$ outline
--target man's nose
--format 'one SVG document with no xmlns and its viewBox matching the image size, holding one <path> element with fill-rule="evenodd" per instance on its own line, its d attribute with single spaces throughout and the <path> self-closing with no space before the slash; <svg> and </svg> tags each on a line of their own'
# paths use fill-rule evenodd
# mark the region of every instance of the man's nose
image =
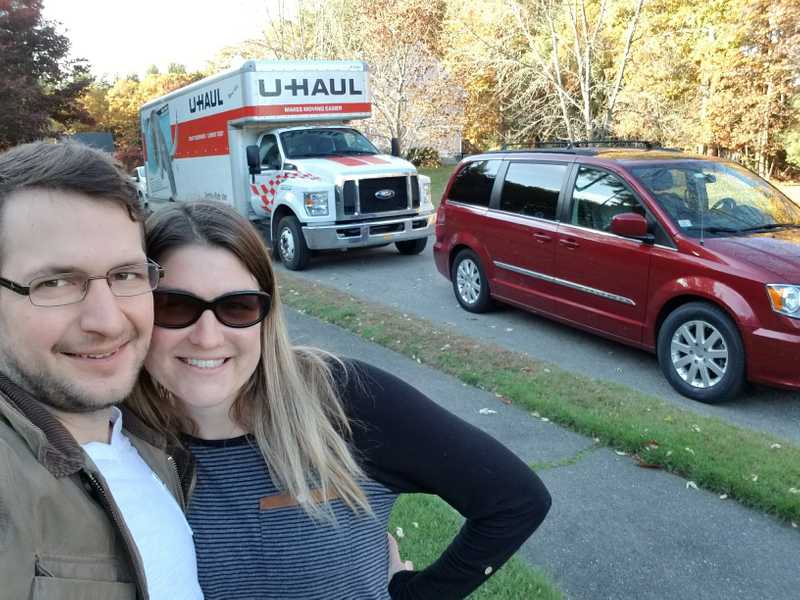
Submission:
<svg viewBox="0 0 800 600">
<path fill-rule="evenodd" d="M 121 336 L 126 328 L 127 319 L 120 307 L 118 299 L 111 291 L 107 280 L 100 278 L 88 280 L 86 294 L 81 304 L 81 326 L 84 331 L 96 333 L 112 338 Z"/>
</svg>

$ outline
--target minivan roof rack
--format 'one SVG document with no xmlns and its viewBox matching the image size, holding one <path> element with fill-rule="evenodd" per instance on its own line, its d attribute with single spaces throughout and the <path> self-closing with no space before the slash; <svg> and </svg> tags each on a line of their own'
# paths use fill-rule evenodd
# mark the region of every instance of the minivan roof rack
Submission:
<svg viewBox="0 0 800 600">
<path fill-rule="evenodd" d="M 515 143 L 502 145 L 500 151 L 514 150 L 525 151 L 535 150 L 544 151 L 548 150 L 556 152 L 573 153 L 577 150 L 600 148 L 628 148 L 649 150 L 654 149 L 671 151 L 675 149 L 663 147 L 659 142 L 644 140 L 636 140 L 609 138 L 608 139 L 582 140 L 572 141 L 564 140 L 535 141 L 528 144 Z"/>
</svg>

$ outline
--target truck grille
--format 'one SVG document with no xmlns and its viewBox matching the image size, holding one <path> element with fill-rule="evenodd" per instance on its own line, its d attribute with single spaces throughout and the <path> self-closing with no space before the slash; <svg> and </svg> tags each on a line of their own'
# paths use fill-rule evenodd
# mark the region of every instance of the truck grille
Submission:
<svg viewBox="0 0 800 600">
<path fill-rule="evenodd" d="M 420 198 L 417 176 L 398 176 L 394 177 L 376 178 L 344 181 L 342 186 L 336 186 L 336 198 L 338 214 L 345 216 L 376 214 L 399 211 L 419 207 Z M 409 181 L 411 186 L 411 200 L 410 205 L 408 193 Z"/>
</svg>

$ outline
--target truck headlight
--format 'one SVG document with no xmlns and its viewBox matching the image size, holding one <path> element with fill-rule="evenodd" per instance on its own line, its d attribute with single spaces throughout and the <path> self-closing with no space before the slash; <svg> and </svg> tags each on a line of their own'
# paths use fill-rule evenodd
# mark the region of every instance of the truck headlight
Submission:
<svg viewBox="0 0 800 600">
<path fill-rule="evenodd" d="M 773 310 L 784 315 L 796 318 L 800 318 L 800 286 L 785 284 L 767 284 L 767 290 Z"/>
<path fill-rule="evenodd" d="M 428 181 L 422 183 L 422 206 L 432 206 L 431 185 L 432 184 Z"/>
<path fill-rule="evenodd" d="M 303 195 L 303 203 L 306 211 L 309 216 L 326 216 L 329 214 L 328 199 L 328 192 L 305 192 Z"/>
</svg>

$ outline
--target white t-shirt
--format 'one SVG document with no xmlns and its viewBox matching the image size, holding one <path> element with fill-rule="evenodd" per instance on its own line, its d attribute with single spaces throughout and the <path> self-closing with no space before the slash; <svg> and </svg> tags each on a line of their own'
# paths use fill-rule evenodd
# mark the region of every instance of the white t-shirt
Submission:
<svg viewBox="0 0 800 600">
<path fill-rule="evenodd" d="M 112 410 L 112 431 L 110 443 L 90 442 L 82 446 L 95 464 L 108 484 L 112 495 L 133 538 L 143 562 L 150 600 L 202 600 L 203 595 L 198 582 L 196 559 L 191 530 L 179 506 L 167 488 L 144 461 L 122 431 L 122 414 L 115 406 Z"/>
</svg>

